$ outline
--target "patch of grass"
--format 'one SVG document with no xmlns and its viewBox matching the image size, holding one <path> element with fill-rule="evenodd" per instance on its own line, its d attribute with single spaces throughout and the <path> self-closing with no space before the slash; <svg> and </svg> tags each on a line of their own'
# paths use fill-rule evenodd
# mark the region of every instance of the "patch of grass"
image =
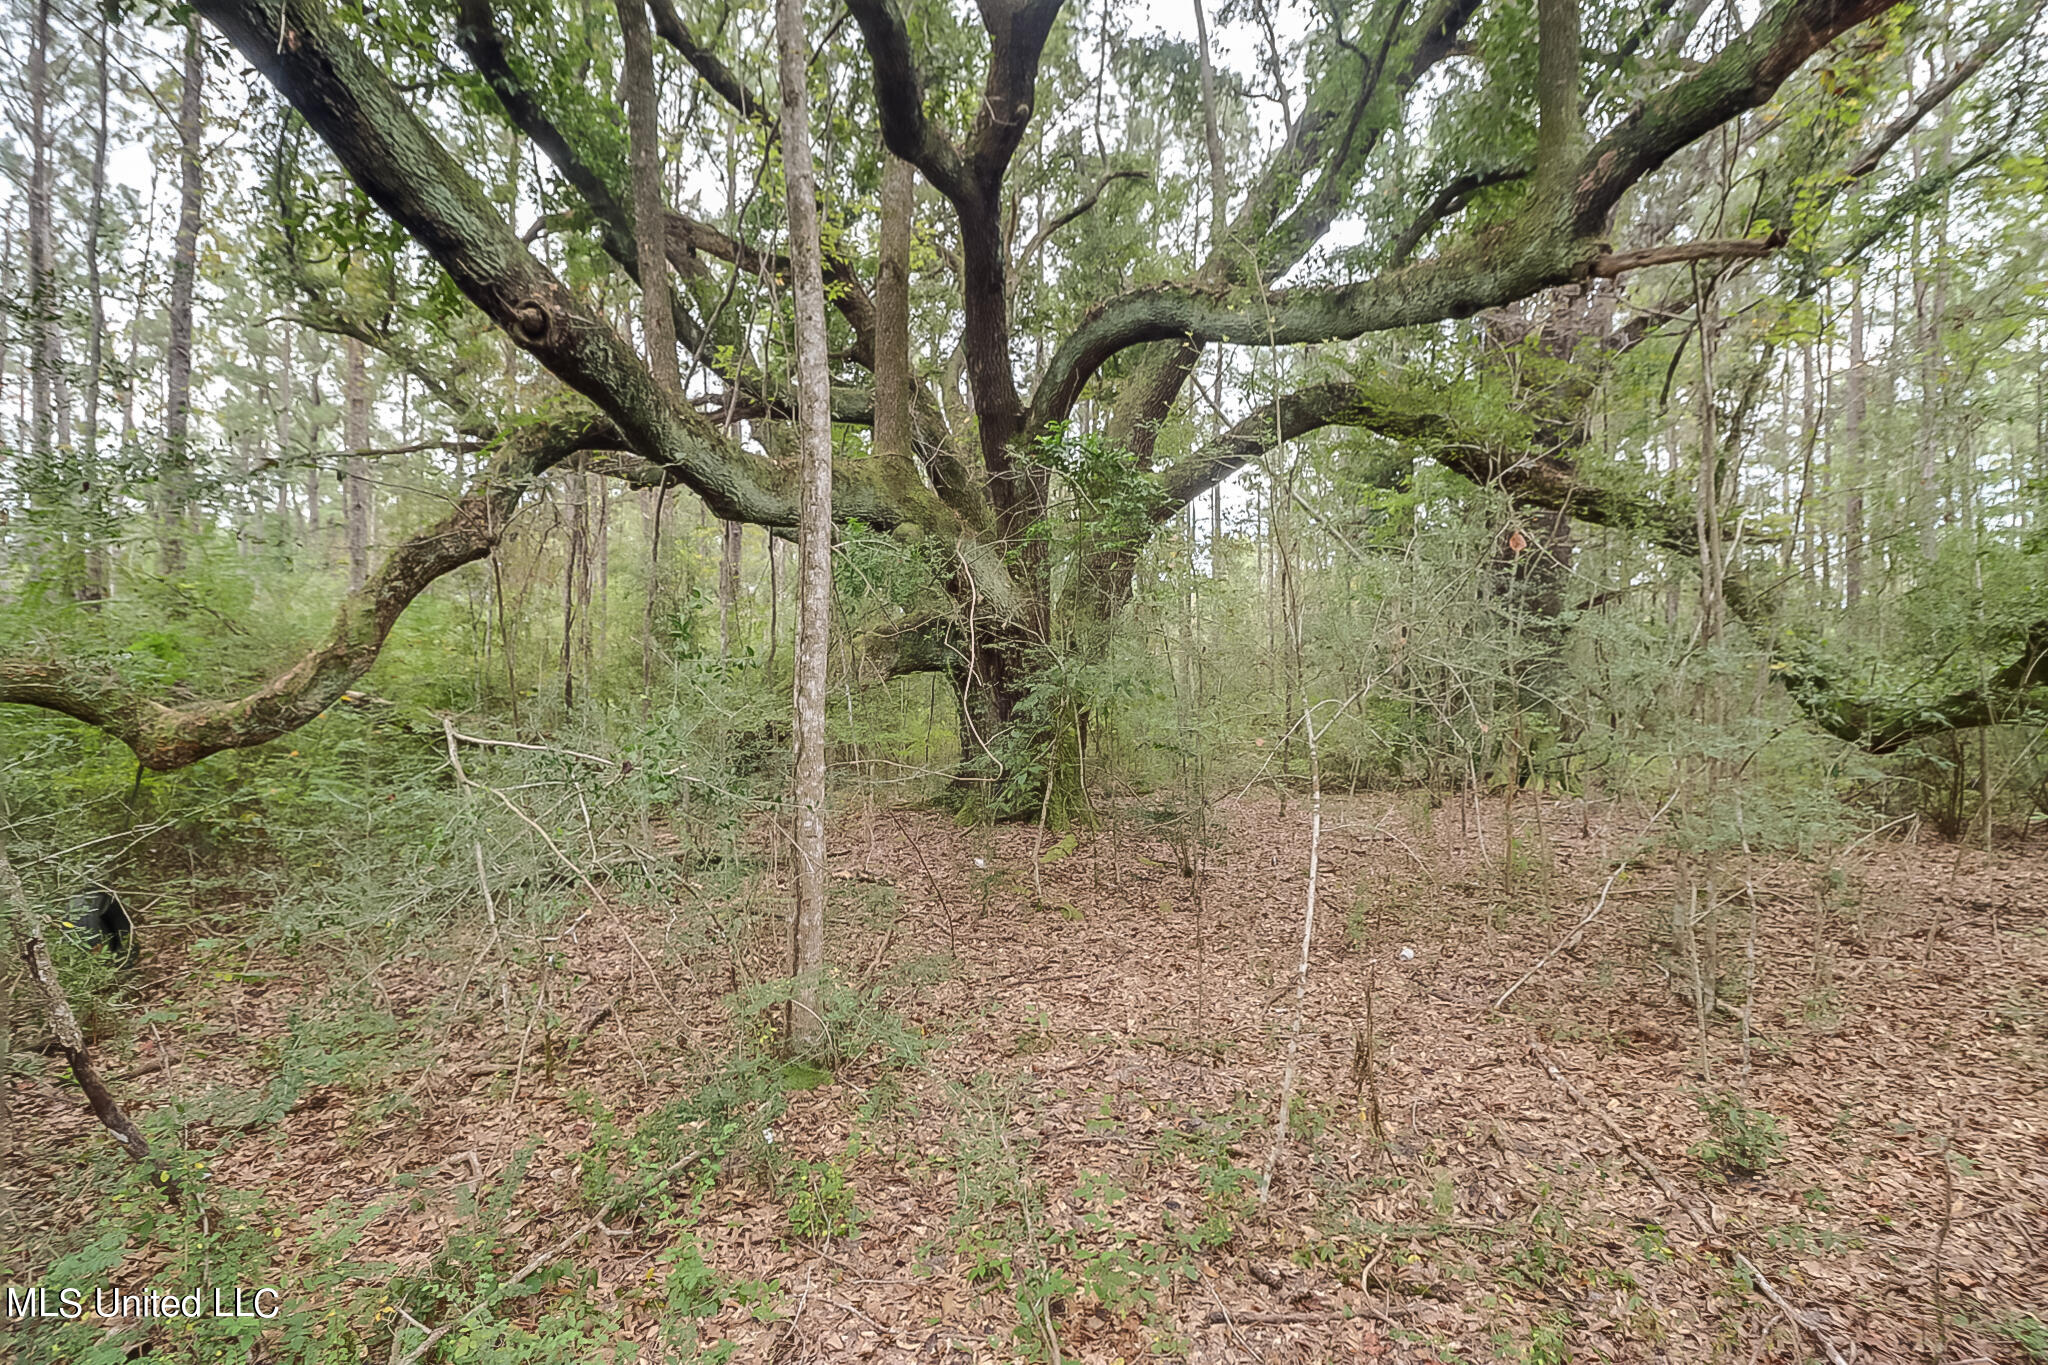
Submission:
<svg viewBox="0 0 2048 1365">
<path fill-rule="evenodd" d="M 1568 1339 L 1569 1320 L 1559 1313 L 1551 1313 L 1533 1325 L 1525 1357 L 1529 1365 L 1568 1365 L 1573 1358 Z"/>
<path fill-rule="evenodd" d="M 596 1207 L 642 1186 L 693 1152 L 703 1156 L 686 1189 L 701 1192 L 724 1170 L 772 1182 L 775 1172 L 773 1125 L 787 1106 L 779 1069 L 766 1059 L 735 1061 L 687 1096 L 643 1113 L 628 1132 L 601 1099 L 583 1092 L 571 1098 L 570 1105 L 590 1119 L 593 1131 L 585 1148 L 571 1158 L 578 1177 L 580 1195 L 586 1206 Z M 650 1196 L 658 1208 L 672 1210 L 678 1197 L 670 1185 Z"/>
<path fill-rule="evenodd" d="M 1194 1217 L 1176 1220 L 1177 1232 L 1193 1247 L 1204 1251 L 1223 1248 L 1235 1239 L 1239 1225 L 1252 1211 L 1258 1176 L 1257 1166 L 1237 1163 L 1249 1128 L 1258 1117 L 1241 1108 L 1186 1127 L 1162 1129 L 1157 1142 L 1162 1160 L 1180 1159 L 1195 1164 L 1197 1181 L 1202 1193 L 1202 1204 Z"/>
<path fill-rule="evenodd" d="M 885 1006 L 886 989 L 878 985 L 859 990 L 850 989 L 836 980 L 827 980 L 820 991 L 824 1051 L 818 1061 L 833 1068 L 858 1059 L 869 1059 L 890 1067 L 915 1067 L 938 1042 Z M 727 997 L 725 1004 L 745 1034 L 766 1047 L 774 1042 L 784 1006 L 793 999 L 796 983 L 790 978 L 762 983 Z"/>
<path fill-rule="evenodd" d="M 793 1236 L 804 1241 L 850 1236 L 864 1217 L 856 1202 L 844 1167 L 837 1161 L 814 1162 L 801 1160 L 791 1164 L 784 1176 L 789 1193 L 788 1223 Z M 848 1163 L 858 1155 L 857 1139 L 848 1146 L 846 1157 Z"/>
<path fill-rule="evenodd" d="M 292 1014 L 281 1037 L 259 1043 L 253 1061 L 273 1074 L 267 1084 L 259 1088 L 219 1086 L 195 1097 L 175 1099 L 165 1110 L 181 1123 L 244 1130 L 275 1123 L 292 1111 L 311 1090 L 340 1086 L 356 1096 L 379 1096 L 352 1114 L 351 1132 L 365 1131 L 386 1116 L 414 1107 L 403 1093 L 387 1093 L 386 1080 L 399 1071 L 416 1072 L 430 1066 L 432 1049 L 420 1035 L 406 1029 L 389 1010 L 355 1005 L 327 1017 Z"/>
<path fill-rule="evenodd" d="M 1002 1083 L 984 1072 L 968 1084 L 948 1087 L 948 1098 L 957 1115 L 948 1135 L 958 1192 L 950 1229 L 954 1248 L 969 1283 L 986 1290 L 1010 1283 L 1017 1270 L 1016 1249 L 1028 1236 L 1025 1201 L 1030 1201 L 1032 1219 L 1037 1219 L 1043 1198 L 1030 1181 L 1020 1150 L 1004 1139 L 1012 1095 Z"/>
<path fill-rule="evenodd" d="M 1839 988 L 1831 985 L 1821 985 L 1808 992 L 1801 1000 L 1802 1016 L 1810 1032 L 1832 1034 L 1840 1029 L 1843 1019 L 1842 997 Z"/>
<path fill-rule="evenodd" d="M 1975 1329 L 2002 1340 L 2010 1342 L 2035 1361 L 2048 1361 L 2048 1322 L 2035 1315 L 2014 1313 L 1977 1321 L 1971 1324 Z"/>
<path fill-rule="evenodd" d="M 1769 1113 L 1748 1107 L 1738 1096 L 1724 1093 L 1703 1098 L 1698 1102 L 1710 1125 L 1708 1137 L 1690 1149 L 1693 1157 L 1707 1167 L 1749 1178 L 1761 1177 L 1782 1154 L 1787 1141 L 1779 1120 Z"/>
</svg>

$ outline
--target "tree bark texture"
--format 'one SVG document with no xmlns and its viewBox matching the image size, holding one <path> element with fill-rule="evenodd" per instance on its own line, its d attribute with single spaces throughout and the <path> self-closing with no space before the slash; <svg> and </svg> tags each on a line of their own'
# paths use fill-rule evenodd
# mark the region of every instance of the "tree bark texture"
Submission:
<svg viewBox="0 0 2048 1365">
<path fill-rule="evenodd" d="M 365 348 L 360 340 L 350 336 L 344 345 L 344 443 L 347 449 L 344 468 L 344 511 L 350 593 L 359 592 L 369 578 L 372 492 L 368 457 L 362 453 L 369 445 L 369 396 Z"/>
<path fill-rule="evenodd" d="M 795 317 L 800 452 L 798 614 L 794 690 L 794 777 L 796 901 L 793 972 L 796 979 L 788 1031 L 793 1048 L 811 1054 L 824 1046 L 824 925 L 826 892 L 825 787 L 826 696 L 832 563 L 832 440 L 822 255 L 811 144 L 808 87 L 809 48 L 804 29 L 802 0 L 776 0 L 776 19 L 780 112 Z"/>
<path fill-rule="evenodd" d="M 190 420 L 194 295 L 203 195 L 201 148 L 204 72 L 197 13 L 187 20 L 177 130 L 179 154 L 180 207 L 173 245 L 170 279 L 165 431 L 158 490 L 162 540 L 161 558 L 167 574 L 183 569 L 185 525 L 191 473 Z"/>
</svg>

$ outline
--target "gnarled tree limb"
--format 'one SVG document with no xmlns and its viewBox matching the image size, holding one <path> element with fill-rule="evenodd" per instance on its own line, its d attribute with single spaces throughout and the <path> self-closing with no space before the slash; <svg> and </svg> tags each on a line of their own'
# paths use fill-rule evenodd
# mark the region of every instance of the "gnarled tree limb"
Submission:
<svg viewBox="0 0 2048 1365">
<path fill-rule="evenodd" d="M 646 459 L 677 467 L 684 482 L 721 518 L 770 526 L 794 524 L 795 508 L 787 470 L 739 446 L 678 396 L 664 393 L 640 357 L 597 308 L 582 301 L 532 256 L 476 183 L 398 95 L 388 79 L 313 0 L 201 0 L 200 10 L 300 112 L 366 194 L 430 253 L 469 299 L 520 346 L 614 421 L 626 445 Z M 835 514 L 886 529 L 909 521 L 944 529 L 958 524 L 955 515 L 925 489 L 883 488 L 858 466 L 835 478 Z"/>
<path fill-rule="evenodd" d="M 1602 253 L 1608 215 L 1625 190 L 1709 130 L 1770 99 L 1788 76 L 1841 32 L 1891 7 L 1898 0 L 1777 0 L 1752 27 L 1705 64 L 1654 94 L 1586 152 L 1566 194 L 1533 197 L 1526 214 L 1437 257 L 1346 285 L 1273 290 L 1185 282 L 1134 290 L 1097 307 L 1057 349 L 1033 397 L 1033 422 L 1061 421 L 1099 366 L 1129 346 L 1176 337 L 1244 345 L 1274 345 L 1335 340 L 1477 312 L 1587 277 Z"/>
<path fill-rule="evenodd" d="M 580 451 L 620 444 L 620 436 L 608 421 L 585 414 L 524 428 L 512 435 L 482 476 L 446 517 L 399 545 L 363 587 L 345 597 L 325 640 L 280 674 L 240 699 L 167 705 L 123 679 L 111 667 L 45 659 L 0 659 L 0 702 L 35 705 L 84 721 L 127 743 L 144 767 L 158 772 L 179 769 L 218 751 L 256 746 L 307 724 L 340 698 L 373 665 L 391 629 L 406 607 L 434 580 L 490 553 L 525 492 L 539 474 Z"/>
<path fill-rule="evenodd" d="M 1816 646 L 1798 641 L 1781 641 L 1774 647 L 1773 670 L 1803 712 L 1822 729 L 1875 755 L 1892 753 L 1914 741 L 1946 732 L 2048 717 L 2048 621 L 2034 622 L 2014 659 L 1982 685 L 1927 698 L 1873 695 L 1851 689 Z"/>
<path fill-rule="evenodd" d="M 718 56 L 702 44 L 677 12 L 672 0 L 650 0 L 655 32 L 680 53 L 712 90 L 738 113 L 768 130 L 772 135 L 778 133 L 778 123 L 771 104 L 745 85 Z"/>
</svg>

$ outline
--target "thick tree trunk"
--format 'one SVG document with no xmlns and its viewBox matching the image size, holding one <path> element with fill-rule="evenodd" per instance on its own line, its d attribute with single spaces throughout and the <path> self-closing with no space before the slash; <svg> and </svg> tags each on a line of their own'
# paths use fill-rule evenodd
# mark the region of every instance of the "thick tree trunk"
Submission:
<svg viewBox="0 0 2048 1365">
<path fill-rule="evenodd" d="M 831 578 L 832 494 L 832 441 L 822 260 L 807 85 L 809 51 L 804 29 L 802 0 L 776 0 L 776 22 L 780 107 L 796 337 L 800 434 L 798 639 L 795 651 L 794 784 L 797 898 L 792 969 L 797 982 L 788 1028 L 791 1045 L 804 1052 L 818 1052 L 826 1042 L 823 1026 L 824 928 L 826 877 L 825 814 L 825 720 Z"/>
<path fill-rule="evenodd" d="M 1007 616 L 965 609 L 870 637 L 865 645 L 891 675 L 943 671 L 952 685 L 959 724 L 960 761 L 954 771 L 952 799 L 964 813 L 987 819 L 1038 818 L 1042 811 L 1054 822 L 1089 821 L 1093 816 L 1082 788 L 1081 756 L 1089 719 L 1060 688 L 1058 671 L 1047 668 L 1047 651 L 1041 636 L 1026 623 L 1030 612 Z"/>
<path fill-rule="evenodd" d="M 640 314 L 648 365 L 656 380 L 672 392 L 680 389 L 676 331 L 672 315 L 666 242 L 666 207 L 659 126 L 659 106 L 652 52 L 652 39 L 644 0 L 616 0 L 623 41 L 622 83 L 628 115 L 629 152 L 634 216 L 634 240 L 641 292 Z"/>
<path fill-rule="evenodd" d="M 200 146 L 204 71 L 196 13 L 187 20 L 177 132 L 180 157 L 180 211 L 174 240 L 170 280 L 165 445 L 160 464 L 159 507 L 162 539 L 161 558 L 165 573 L 174 574 L 183 568 L 185 526 L 190 480 L 190 409 L 194 292 L 203 191 Z"/>
<path fill-rule="evenodd" d="M 1538 684 L 1540 676 L 1562 662 L 1562 648 L 1568 631 L 1562 618 L 1568 606 L 1568 587 L 1575 547 L 1571 516 L 1567 510 L 1525 505 L 1517 508 L 1522 522 L 1505 530 L 1495 542 L 1494 591 L 1505 602 L 1516 625 L 1534 647 L 1533 655 L 1515 670 L 1518 681 Z"/>
</svg>

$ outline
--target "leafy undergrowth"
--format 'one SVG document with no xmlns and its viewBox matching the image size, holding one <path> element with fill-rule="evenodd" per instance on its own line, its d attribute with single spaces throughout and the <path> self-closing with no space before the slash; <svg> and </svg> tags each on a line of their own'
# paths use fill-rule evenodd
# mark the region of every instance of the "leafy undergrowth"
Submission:
<svg viewBox="0 0 2048 1365">
<path fill-rule="evenodd" d="M 1793 1360 L 1819 1357 L 1818 1335 L 1859 1360 L 2048 1360 L 2048 869 L 2036 854 L 1866 842 L 1835 865 L 1754 859 L 1732 876 L 1720 934 L 1721 1009 L 1702 1018 L 1656 940 L 1683 891 L 1679 869 L 1651 858 L 1630 865 L 1581 939 L 1495 1003 L 1590 911 L 1643 814 L 1518 800 L 1511 842 L 1499 806 L 1433 808 L 1414 796 L 1329 801 L 1292 1125 L 1263 1208 L 1258 1194 L 1287 1054 L 1308 850 L 1304 812 L 1267 798 L 1222 806 L 1191 880 L 1167 812 L 1121 814 L 1096 833 L 1042 844 L 1032 828 L 966 829 L 924 810 L 845 820 L 835 850 L 835 1071 L 783 1065 L 773 1055 L 780 896 L 767 842 L 692 888 L 689 915 L 573 898 L 553 918 L 447 911 L 439 931 L 350 956 L 214 927 L 158 941 L 103 1063 L 196 1199 L 173 1209 L 115 1154 L 54 1062 L 12 1077 L 15 1119 L 30 1148 L 6 1175 L 8 1282 L 208 1291 L 275 1286 L 278 1318 L 9 1323 L 15 1360 L 410 1361 L 437 1361 L 897 1360 Z M 1586 1103 L 1545 1074 L 1535 1042 Z"/>
</svg>

